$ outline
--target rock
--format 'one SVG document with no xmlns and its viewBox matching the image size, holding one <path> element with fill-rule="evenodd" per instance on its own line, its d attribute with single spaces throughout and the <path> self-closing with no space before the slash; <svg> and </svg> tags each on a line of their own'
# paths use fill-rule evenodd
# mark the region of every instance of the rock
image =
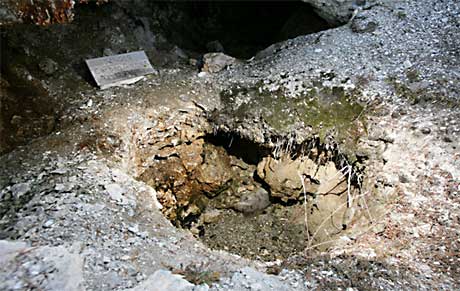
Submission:
<svg viewBox="0 0 460 291">
<path fill-rule="evenodd" d="M 371 21 L 368 18 L 358 17 L 352 21 L 351 26 L 351 30 L 356 33 L 369 33 L 373 32 L 377 29 L 378 25 L 378 23 Z"/>
<path fill-rule="evenodd" d="M 13 259 L 18 253 L 26 249 L 27 248 L 27 244 L 25 242 L 15 241 L 0 240 L 0 265 L 4 265 L 9 261 Z"/>
<path fill-rule="evenodd" d="M 423 127 L 421 130 L 422 133 L 426 135 L 430 134 L 431 133 L 431 129 L 427 127 Z"/>
<path fill-rule="evenodd" d="M 259 188 L 254 192 L 246 192 L 241 198 L 239 202 L 235 204 L 234 208 L 238 211 L 245 213 L 250 213 L 262 210 L 270 205 L 269 193 L 263 188 Z"/>
<path fill-rule="evenodd" d="M 122 194 L 126 191 L 117 184 L 109 184 L 105 186 L 107 192 L 111 199 L 115 201 L 122 201 L 123 197 L 123 195 Z"/>
<path fill-rule="evenodd" d="M 146 280 L 139 285 L 134 288 L 125 291 L 150 291 L 154 290 L 171 291 L 192 291 L 195 286 L 181 277 L 183 276 L 173 274 L 169 271 L 163 270 L 157 270 L 154 274 L 149 276 Z"/>
<path fill-rule="evenodd" d="M 46 58 L 39 63 L 39 69 L 45 73 L 47 75 L 51 75 L 55 73 L 58 69 L 58 64 L 54 61 L 52 59 Z"/>
<path fill-rule="evenodd" d="M 201 218 L 204 223 L 213 223 L 217 222 L 220 218 L 222 214 L 223 213 L 219 210 L 215 209 L 208 209 L 202 214 Z"/>
<path fill-rule="evenodd" d="M 351 16 L 351 12 L 353 9 L 353 4 L 356 0 L 301 0 L 304 2 L 308 3 L 315 8 L 315 11 L 323 18 L 332 25 L 336 25 L 348 21 Z"/>
<path fill-rule="evenodd" d="M 15 198 L 19 198 L 23 195 L 28 193 L 31 190 L 30 183 L 19 183 L 14 185 L 13 185 L 10 190 Z"/>
<path fill-rule="evenodd" d="M 16 242 L 0 241 L 0 289 L 4 290 L 23 289 L 27 286 L 34 286 L 35 289 L 56 291 L 63 290 L 77 291 L 82 290 L 83 274 L 83 259 L 80 255 L 72 253 L 73 251 L 62 246 L 56 247 L 50 247 L 46 246 L 26 249 L 26 244 L 21 242 Z"/>
<path fill-rule="evenodd" d="M 226 152 L 221 148 L 205 148 L 204 154 L 205 158 L 204 163 L 200 165 L 197 169 L 196 174 L 196 179 L 201 183 L 204 190 L 208 196 L 212 197 L 218 194 L 217 191 L 231 179 L 231 172 L 232 174 L 230 159 Z"/>
<path fill-rule="evenodd" d="M 338 194 L 343 192 L 346 188 L 346 183 L 342 174 L 336 168 L 334 162 L 328 162 L 323 165 L 317 165 L 313 160 L 306 158 L 302 158 L 293 160 L 288 157 L 283 157 L 280 159 L 275 159 L 271 157 L 265 157 L 259 164 L 257 168 L 257 173 L 270 187 L 272 197 L 278 197 L 285 201 L 298 199 L 303 192 L 312 193 L 316 195 L 325 194 Z M 304 180 L 304 185 L 302 185 L 301 176 Z"/>
<path fill-rule="evenodd" d="M 103 56 L 111 56 L 116 54 L 109 48 L 104 48 L 103 51 Z"/>
<path fill-rule="evenodd" d="M 49 274 L 47 286 L 46 286 L 45 290 L 66 290 L 73 291 L 82 290 L 82 286 L 80 285 L 83 281 L 83 259 L 80 255 L 71 253 L 65 247 L 59 246 L 61 247 L 44 247 L 39 250 L 39 256 L 43 258 L 43 262 L 47 263 L 48 262 L 52 264 L 56 270 L 51 274 Z"/>
<path fill-rule="evenodd" d="M 55 222 L 54 220 L 50 219 L 46 221 L 43 225 L 44 228 L 50 228 Z"/>
<path fill-rule="evenodd" d="M 399 181 L 402 183 L 410 183 L 411 181 L 411 180 L 407 174 L 403 173 L 402 172 L 399 176 Z"/>
<path fill-rule="evenodd" d="M 226 280 L 226 285 L 228 288 L 223 288 L 218 290 L 284 290 L 288 290 L 297 291 L 310 289 L 298 284 L 294 286 L 291 276 L 281 277 L 275 276 L 260 272 L 250 267 L 245 267 L 238 271 L 234 273 L 232 277 Z"/>
<path fill-rule="evenodd" d="M 221 71 L 229 66 L 236 64 L 239 62 L 237 59 L 222 53 L 208 53 L 203 56 L 203 62 L 204 62 L 202 70 L 203 72 L 216 73 L 220 71 Z"/>
</svg>

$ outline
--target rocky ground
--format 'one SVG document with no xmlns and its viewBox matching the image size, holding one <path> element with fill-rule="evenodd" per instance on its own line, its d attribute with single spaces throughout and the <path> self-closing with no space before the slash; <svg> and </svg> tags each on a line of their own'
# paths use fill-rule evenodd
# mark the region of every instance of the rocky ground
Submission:
<svg viewBox="0 0 460 291">
<path fill-rule="evenodd" d="M 73 24 L 42 29 L 23 27 L 2 31 L 9 43 L 7 55 L 18 61 L 9 62 L 7 73 L 2 77 L 0 182 L 0 290 L 373 290 L 452 290 L 460 288 L 460 193 L 460 107 L 460 5 L 454 1 L 370 1 L 351 23 L 333 29 L 272 45 L 249 60 L 233 62 L 226 57 L 224 69 L 199 73 L 188 61 L 196 56 L 164 42 L 160 47 L 145 47 L 153 33 L 118 10 L 102 13 L 95 33 L 87 19 L 76 19 Z M 255 143 L 263 149 L 276 150 L 276 141 L 301 143 L 315 136 L 325 144 L 338 147 L 349 161 L 360 160 L 366 167 L 365 182 L 357 199 L 364 219 L 352 219 L 348 228 L 357 230 L 340 233 L 327 251 L 320 251 L 311 243 L 288 257 L 266 256 L 270 261 L 257 260 L 258 256 L 241 256 L 208 247 L 210 237 L 199 240 L 193 230 L 177 228 L 165 217 L 182 213 L 169 206 L 190 206 L 179 195 L 197 184 L 176 181 L 197 181 L 215 191 L 220 189 L 209 172 L 227 174 L 206 162 L 204 137 L 214 132 L 230 133 Z M 82 59 L 140 48 L 145 49 L 158 73 L 130 86 L 99 91 L 90 84 L 80 64 Z M 168 165 L 178 169 L 170 186 L 162 189 L 168 178 L 155 173 Z M 250 181 L 241 192 L 267 184 L 274 190 L 277 184 L 268 178 L 263 181 Z M 45 41 L 60 48 L 60 54 L 41 49 L 40 43 Z M 257 167 L 232 157 L 231 167 Z M 223 237 L 230 231 L 215 226 L 215 234 Z M 89 40 L 74 46 L 74 37 Z M 246 199 L 233 208 L 245 208 Z M 249 246 L 253 238 L 241 235 Z M 176 196 L 168 195 L 168 189 L 174 189 Z M 326 104 L 336 104 L 332 112 Z M 235 215 L 235 224 L 243 223 Z"/>
</svg>

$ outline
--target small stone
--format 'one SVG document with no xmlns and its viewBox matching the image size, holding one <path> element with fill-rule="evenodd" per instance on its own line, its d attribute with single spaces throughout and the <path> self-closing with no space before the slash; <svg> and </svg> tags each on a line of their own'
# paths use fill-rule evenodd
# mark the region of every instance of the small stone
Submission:
<svg viewBox="0 0 460 291">
<path fill-rule="evenodd" d="M 182 276 L 173 274 L 169 271 L 163 270 L 158 270 L 152 275 L 151 275 L 144 281 L 139 285 L 132 289 L 130 291 L 153 290 L 174 290 L 181 291 L 190 290 L 195 286 L 184 279 Z"/>
<path fill-rule="evenodd" d="M 62 175 L 67 173 L 68 171 L 68 169 L 66 168 L 60 168 L 56 169 L 50 172 L 51 174 L 55 174 Z"/>
<path fill-rule="evenodd" d="M 66 185 L 64 184 L 56 184 L 55 186 L 55 190 L 58 191 L 62 191 L 66 189 Z"/>
<path fill-rule="evenodd" d="M 134 225 L 129 227 L 128 226 L 128 231 L 134 234 L 137 234 L 139 231 L 138 225 Z"/>
<path fill-rule="evenodd" d="M 431 133 L 431 129 L 427 127 L 425 127 L 421 129 L 421 132 L 426 135 L 430 134 Z"/>
<path fill-rule="evenodd" d="M 190 101 L 190 97 L 187 95 L 183 94 L 182 93 L 179 97 L 180 100 L 184 102 L 188 102 Z"/>
<path fill-rule="evenodd" d="M 226 55 L 222 53 L 208 53 L 203 56 L 204 65 L 203 66 L 203 72 L 216 73 L 220 71 L 221 71 L 227 67 L 234 64 L 238 63 L 238 60 L 230 56 Z"/>
<path fill-rule="evenodd" d="M 201 217 L 204 223 L 214 223 L 218 221 L 220 219 L 221 215 L 221 211 L 220 211 L 216 209 L 209 209 L 211 210 L 206 210 L 202 215 Z"/>
<path fill-rule="evenodd" d="M 105 186 L 107 192 L 112 200 L 119 201 L 120 201 L 123 199 L 123 195 L 121 195 L 125 192 L 124 189 L 117 184 L 109 184 Z"/>
<path fill-rule="evenodd" d="M 410 181 L 409 177 L 404 173 L 401 173 L 399 176 L 399 181 L 402 183 L 409 183 Z"/>
<path fill-rule="evenodd" d="M 261 188 L 254 192 L 246 193 L 234 207 L 238 211 L 245 213 L 249 213 L 259 211 L 264 209 L 270 205 L 269 194 L 265 189 Z"/>
<path fill-rule="evenodd" d="M 369 33 L 373 32 L 377 29 L 378 25 L 379 24 L 373 21 L 370 21 L 366 18 L 360 17 L 356 17 L 352 22 L 351 26 L 351 30 L 356 33 Z"/>
<path fill-rule="evenodd" d="M 454 141 L 450 138 L 452 137 L 446 136 L 444 136 L 443 139 L 443 141 L 449 143 Z"/>
<path fill-rule="evenodd" d="M 103 51 L 103 56 L 111 56 L 115 54 L 110 48 L 104 48 Z"/>
<path fill-rule="evenodd" d="M 43 225 L 44 228 L 49 228 L 55 223 L 54 220 L 50 219 L 51 220 L 47 220 Z"/>
<path fill-rule="evenodd" d="M 14 185 L 13 185 L 10 190 L 15 198 L 18 198 L 27 193 L 30 191 L 30 184 L 28 183 L 19 183 Z"/>
</svg>

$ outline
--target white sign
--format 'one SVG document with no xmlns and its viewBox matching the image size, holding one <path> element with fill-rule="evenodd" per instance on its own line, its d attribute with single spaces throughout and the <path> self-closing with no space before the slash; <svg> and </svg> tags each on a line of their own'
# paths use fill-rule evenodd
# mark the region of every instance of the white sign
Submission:
<svg viewBox="0 0 460 291">
<path fill-rule="evenodd" d="M 155 71 L 151 65 L 144 51 L 133 52 L 105 57 L 90 59 L 86 60 L 86 63 L 90 71 L 98 86 L 102 89 L 106 89 L 110 87 L 134 83 L 142 79 L 144 75 L 155 73 Z"/>
</svg>

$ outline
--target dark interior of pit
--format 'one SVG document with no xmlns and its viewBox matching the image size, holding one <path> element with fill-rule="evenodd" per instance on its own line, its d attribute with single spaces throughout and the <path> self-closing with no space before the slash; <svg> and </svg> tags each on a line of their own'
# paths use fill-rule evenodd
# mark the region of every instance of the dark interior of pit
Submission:
<svg viewBox="0 0 460 291">
<path fill-rule="evenodd" d="M 162 29 L 169 40 L 184 49 L 202 53 L 209 52 L 222 51 L 237 58 L 249 58 L 253 56 L 259 51 L 274 43 L 299 36 L 321 31 L 332 27 L 328 23 L 316 14 L 311 6 L 300 1 L 182 1 L 171 3 L 166 2 L 158 4 L 158 11 Z M 165 14 L 164 11 L 170 11 L 172 14 Z"/>
<path fill-rule="evenodd" d="M 202 139 L 203 150 L 201 156 L 203 163 L 195 170 L 189 171 L 185 179 L 176 173 L 180 171 L 181 157 L 159 158 L 153 172 L 147 171 L 139 178 L 157 189 L 159 200 L 164 205 L 163 212 L 177 227 L 188 229 L 212 249 L 225 250 L 248 258 L 268 261 L 283 260 L 300 253 L 314 244 L 325 241 L 344 231 L 347 226 L 342 223 L 343 210 L 335 214 L 343 206 L 343 198 L 347 195 L 343 191 L 331 196 L 337 196 L 337 200 L 322 201 L 316 198 L 315 193 L 299 188 L 289 190 L 297 193 L 295 198 L 285 199 L 272 192 L 274 188 L 261 177 L 259 167 L 264 160 L 273 157 L 273 150 L 233 134 L 220 134 L 208 135 Z M 311 153 L 309 158 L 319 165 L 325 165 L 329 162 L 341 163 L 337 153 L 326 150 L 319 140 L 312 140 L 308 146 L 304 145 L 294 146 L 288 151 L 289 144 L 281 145 L 279 151 L 284 158 L 276 158 L 276 163 L 288 165 L 294 161 L 305 158 L 301 152 L 307 150 Z M 306 221 L 307 211 L 314 224 L 317 229 L 309 229 Z M 193 156 L 196 149 L 193 145 L 183 144 L 192 151 L 184 150 L 188 156 Z M 359 186 L 354 176 L 351 182 L 353 191 Z M 330 227 L 320 235 L 328 221 L 332 221 L 332 232 Z M 281 183 L 292 183 L 285 177 L 281 177 Z M 324 204 L 329 204 L 325 212 L 315 210 L 324 208 Z M 337 170 L 326 178 L 343 173 Z"/>
</svg>

